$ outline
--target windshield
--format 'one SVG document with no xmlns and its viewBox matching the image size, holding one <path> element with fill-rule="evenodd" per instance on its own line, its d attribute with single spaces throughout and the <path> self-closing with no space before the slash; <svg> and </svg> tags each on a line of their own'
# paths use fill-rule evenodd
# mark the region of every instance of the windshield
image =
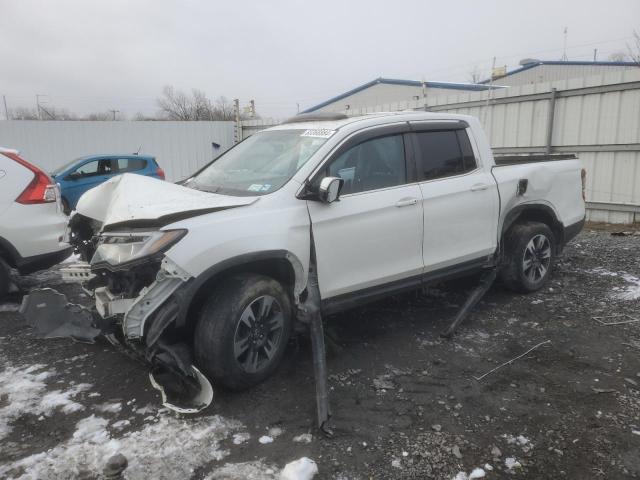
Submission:
<svg viewBox="0 0 640 480">
<path fill-rule="evenodd" d="M 256 133 L 221 156 L 193 177 L 185 182 L 185 186 L 206 191 L 238 196 L 264 195 L 277 190 L 290 180 L 293 176 L 326 141 L 333 132 L 325 130 L 276 130 Z"/>
<path fill-rule="evenodd" d="M 66 170 L 72 166 L 76 163 L 88 157 L 81 157 L 73 160 L 55 169 L 51 172 L 51 175 L 55 176 L 61 173 Z"/>
</svg>

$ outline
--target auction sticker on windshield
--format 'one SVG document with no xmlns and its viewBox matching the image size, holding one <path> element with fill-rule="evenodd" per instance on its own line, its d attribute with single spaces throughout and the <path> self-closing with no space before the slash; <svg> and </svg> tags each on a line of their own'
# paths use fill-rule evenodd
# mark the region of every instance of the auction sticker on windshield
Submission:
<svg viewBox="0 0 640 480">
<path fill-rule="evenodd" d="M 335 132 L 334 130 L 324 129 L 309 129 L 307 130 L 301 134 L 301 137 L 305 137 L 326 138 L 330 138 Z"/>
</svg>

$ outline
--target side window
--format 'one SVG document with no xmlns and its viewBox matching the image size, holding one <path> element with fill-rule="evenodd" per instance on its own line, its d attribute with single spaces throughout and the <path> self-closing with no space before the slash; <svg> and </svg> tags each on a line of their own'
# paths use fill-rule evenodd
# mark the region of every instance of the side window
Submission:
<svg viewBox="0 0 640 480">
<path fill-rule="evenodd" d="M 146 166 L 146 160 L 141 158 L 120 158 L 116 160 L 119 173 L 132 172 L 144 169 Z"/>
<path fill-rule="evenodd" d="M 114 173 L 112 166 L 112 159 L 101 159 L 92 161 L 91 161 L 77 168 L 74 173 L 78 174 L 82 177 L 88 177 L 102 175 L 106 175 Z"/>
<path fill-rule="evenodd" d="M 457 130 L 457 134 L 461 149 L 464 160 L 464 172 L 471 171 L 477 168 L 477 164 L 469 138 L 467 132 L 464 130 Z"/>
<path fill-rule="evenodd" d="M 462 174 L 476 168 L 475 158 L 465 130 L 451 130 L 449 131 L 441 131 L 419 132 L 415 134 L 419 148 L 420 165 L 419 169 L 421 180 L 429 180 Z"/>
<path fill-rule="evenodd" d="M 349 149 L 331 162 L 327 170 L 327 175 L 340 177 L 346 180 L 341 194 L 355 193 L 401 185 L 406 183 L 406 170 L 403 135 L 392 135 L 368 140 Z"/>
</svg>

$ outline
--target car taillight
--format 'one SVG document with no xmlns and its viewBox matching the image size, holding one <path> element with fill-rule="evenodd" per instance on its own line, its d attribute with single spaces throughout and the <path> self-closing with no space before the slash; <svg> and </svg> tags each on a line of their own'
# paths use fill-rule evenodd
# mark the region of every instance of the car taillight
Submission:
<svg viewBox="0 0 640 480">
<path fill-rule="evenodd" d="M 156 171 L 156 175 L 163 180 L 165 180 L 165 174 L 164 170 L 160 167 L 158 166 Z"/>
<path fill-rule="evenodd" d="M 581 171 L 582 194 L 582 197 L 585 202 L 586 200 L 586 178 L 587 174 L 586 169 L 583 168 Z"/>
<path fill-rule="evenodd" d="M 13 152 L 5 152 L 4 155 L 10 158 L 31 171 L 35 176 L 22 193 L 17 197 L 15 201 L 22 204 L 36 204 L 56 202 L 56 186 L 51 178 L 42 170 L 26 161 Z"/>
</svg>

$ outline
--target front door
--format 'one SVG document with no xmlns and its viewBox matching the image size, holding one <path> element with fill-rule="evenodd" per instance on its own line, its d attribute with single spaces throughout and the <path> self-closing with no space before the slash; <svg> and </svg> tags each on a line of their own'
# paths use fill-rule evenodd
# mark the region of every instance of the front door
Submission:
<svg viewBox="0 0 640 480">
<path fill-rule="evenodd" d="M 418 282 L 423 269 L 422 252 L 423 225 L 420 187 L 408 176 L 405 143 L 409 137 L 401 132 L 390 135 L 372 136 L 370 131 L 363 141 L 355 144 L 329 161 L 321 176 L 343 177 L 345 182 L 339 201 L 329 204 L 312 201 L 308 203 L 317 258 L 319 285 L 323 301 L 330 298 L 355 292 L 414 279 Z"/>
</svg>

